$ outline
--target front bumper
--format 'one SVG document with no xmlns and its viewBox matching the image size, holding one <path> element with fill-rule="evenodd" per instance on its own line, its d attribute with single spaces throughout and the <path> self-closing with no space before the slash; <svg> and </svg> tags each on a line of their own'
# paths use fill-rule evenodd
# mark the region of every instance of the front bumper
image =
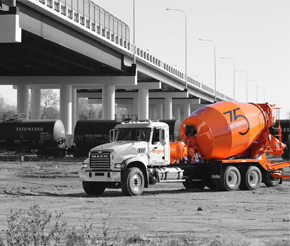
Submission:
<svg viewBox="0 0 290 246">
<path fill-rule="evenodd" d="M 99 182 L 121 182 L 121 172 L 119 171 L 114 172 L 110 171 L 104 171 L 86 170 L 85 169 L 80 171 L 79 170 L 79 175 L 80 181 L 84 181 Z"/>
</svg>

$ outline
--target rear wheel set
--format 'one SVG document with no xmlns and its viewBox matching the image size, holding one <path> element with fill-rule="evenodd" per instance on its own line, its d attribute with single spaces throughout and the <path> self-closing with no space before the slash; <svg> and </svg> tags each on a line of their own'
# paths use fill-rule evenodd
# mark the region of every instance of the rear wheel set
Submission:
<svg viewBox="0 0 290 246">
<path fill-rule="evenodd" d="M 259 188 L 261 184 L 262 180 L 262 175 L 260 169 L 255 166 L 251 165 L 249 166 L 240 168 L 240 169 L 234 166 L 229 166 L 225 167 L 222 171 L 221 178 L 219 179 L 213 180 L 215 187 L 219 190 L 230 191 L 234 191 L 238 189 L 245 190 L 255 190 Z"/>
</svg>

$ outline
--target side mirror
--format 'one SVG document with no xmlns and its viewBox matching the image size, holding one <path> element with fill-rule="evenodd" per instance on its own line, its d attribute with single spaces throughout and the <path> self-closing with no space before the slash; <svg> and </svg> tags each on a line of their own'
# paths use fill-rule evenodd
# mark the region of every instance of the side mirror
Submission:
<svg viewBox="0 0 290 246">
<path fill-rule="evenodd" d="M 166 145 L 165 136 L 165 130 L 163 129 L 161 129 L 160 134 L 160 142 L 162 146 L 165 146 Z"/>
</svg>

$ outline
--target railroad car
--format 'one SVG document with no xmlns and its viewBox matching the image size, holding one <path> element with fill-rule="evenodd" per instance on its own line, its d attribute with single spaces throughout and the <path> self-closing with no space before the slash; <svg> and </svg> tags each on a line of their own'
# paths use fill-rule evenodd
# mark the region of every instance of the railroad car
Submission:
<svg viewBox="0 0 290 246">
<path fill-rule="evenodd" d="M 26 120 L 11 119 L 0 122 L 0 149 L 6 151 L 18 151 L 16 152 L 30 151 L 38 154 L 38 156 L 43 157 L 53 156 L 56 157 L 64 157 L 66 153 L 65 140 L 65 129 L 63 124 L 61 120 Z"/>
</svg>

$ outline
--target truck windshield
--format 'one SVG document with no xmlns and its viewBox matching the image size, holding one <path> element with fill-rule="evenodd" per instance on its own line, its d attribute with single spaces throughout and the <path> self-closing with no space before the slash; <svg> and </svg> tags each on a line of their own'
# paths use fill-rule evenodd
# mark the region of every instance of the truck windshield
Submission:
<svg viewBox="0 0 290 246">
<path fill-rule="evenodd" d="M 150 136 L 151 128 L 119 128 L 117 132 L 116 140 L 119 141 L 144 141 L 149 142 Z"/>
</svg>

